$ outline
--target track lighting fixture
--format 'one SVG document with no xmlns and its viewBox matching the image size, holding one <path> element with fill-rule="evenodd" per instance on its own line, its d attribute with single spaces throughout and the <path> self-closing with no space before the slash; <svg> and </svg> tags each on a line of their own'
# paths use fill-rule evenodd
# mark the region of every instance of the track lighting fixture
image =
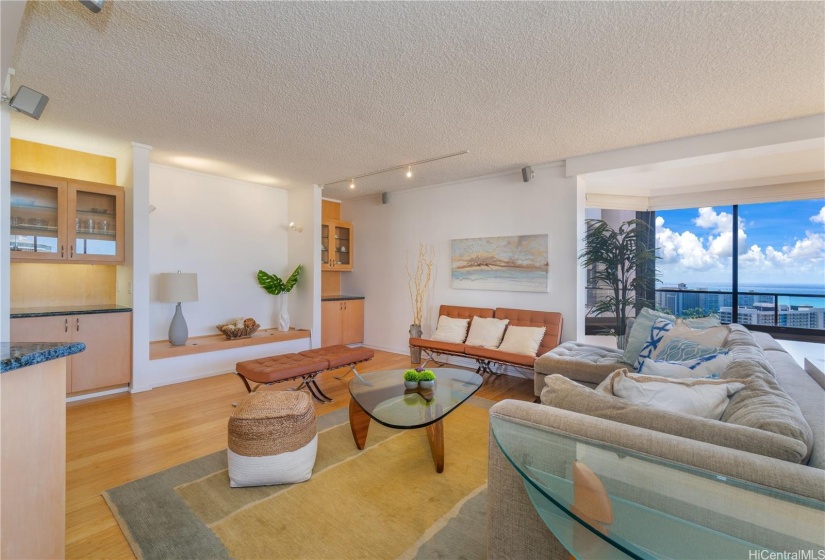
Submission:
<svg viewBox="0 0 825 560">
<path fill-rule="evenodd" d="M 289 224 L 289 228 L 294 231 L 298 233 L 302 233 L 303 229 L 303 225 L 301 224 L 296 224 L 296 222 L 292 221 Z"/>
<path fill-rule="evenodd" d="M 348 181 L 350 189 L 355 189 L 355 180 L 358 179 L 405 168 L 407 168 L 406 177 L 409 178 L 413 177 L 412 168 L 414 166 L 462 155 L 469 153 L 469 150 L 459 152 L 412 162 L 355 176 L 349 179 L 343 179 L 326 183 L 320 186 L 324 187 Z"/>
</svg>

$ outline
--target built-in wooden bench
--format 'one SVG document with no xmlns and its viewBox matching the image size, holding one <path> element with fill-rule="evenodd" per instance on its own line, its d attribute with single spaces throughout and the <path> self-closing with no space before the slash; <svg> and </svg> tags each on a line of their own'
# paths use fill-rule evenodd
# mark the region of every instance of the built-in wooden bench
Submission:
<svg viewBox="0 0 825 560">
<path fill-rule="evenodd" d="M 167 340 L 154 341 L 150 343 L 150 360 L 161 359 L 229 349 L 301 339 L 310 338 L 310 330 L 292 329 L 288 331 L 280 331 L 274 328 L 259 330 L 250 337 L 230 340 L 226 339 L 225 334 L 220 334 L 191 337 L 187 340 L 186 344 L 181 346 L 174 346 Z"/>
</svg>

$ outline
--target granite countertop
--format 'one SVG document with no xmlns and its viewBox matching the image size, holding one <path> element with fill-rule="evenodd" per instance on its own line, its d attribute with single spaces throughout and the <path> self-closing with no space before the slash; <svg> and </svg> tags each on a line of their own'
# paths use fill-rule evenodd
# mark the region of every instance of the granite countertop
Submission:
<svg viewBox="0 0 825 560">
<path fill-rule="evenodd" d="M 17 343 L 1 342 L 0 347 L 0 373 L 23 368 L 37 364 L 79 353 L 86 349 L 86 345 L 81 343 L 38 342 L 30 343 Z"/>
<path fill-rule="evenodd" d="M 333 301 L 354 300 L 362 300 L 366 298 L 364 296 L 344 295 L 331 295 L 329 296 L 322 296 L 321 301 Z"/>
<path fill-rule="evenodd" d="M 133 308 L 112 304 L 106 305 L 87 305 L 67 306 L 15 308 L 11 308 L 10 318 L 16 318 L 37 317 L 90 314 L 108 313 L 131 312 Z"/>
</svg>

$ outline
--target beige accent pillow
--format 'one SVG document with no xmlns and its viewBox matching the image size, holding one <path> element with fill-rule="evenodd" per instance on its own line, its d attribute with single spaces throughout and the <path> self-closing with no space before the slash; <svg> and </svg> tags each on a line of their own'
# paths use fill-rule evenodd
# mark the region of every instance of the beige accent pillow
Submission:
<svg viewBox="0 0 825 560">
<path fill-rule="evenodd" d="M 466 337 L 469 321 L 469 319 L 452 318 L 447 316 L 442 315 L 439 318 L 436 330 L 432 336 L 431 340 L 452 343 L 463 343 Z"/>
<path fill-rule="evenodd" d="M 746 386 L 740 380 L 688 379 L 677 379 L 643 375 L 632 373 L 625 368 L 614 372 L 597 387 L 597 391 L 622 398 L 634 404 L 674 412 L 678 412 L 715 420 L 720 420 L 730 401 L 730 397 Z"/>
<path fill-rule="evenodd" d="M 673 327 L 667 333 L 650 357 L 655 359 L 665 346 L 673 339 L 682 339 L 692 341 L 704 346 L 723 348 L 730 332 L 730 328 L 726 325 L 719 326 L 700 329 L 692 329 L 681 319 L 677 319 Z"/>
<path fill-rule="evenodd" d="M 718 445 L 798 463 L 802 462 L 807 453 L 806 444 L 789 436 L 750 427 L 634 405 L 623 399 L 595 391 L 559 375 L 550 375 L 545 378 L 546 385 L 541 394 L 542 404 L 626 424 Z M 737 393 L 736 397 L 742 394 L 744 390 Z M 728 413 L 733 405 L 728 406 Z"/>
<path fill-rule="evenodd" d="M 510 319 L 481 318 L 475 315 L 470 326 L 470 330 L 465 343 L 470 346 L 493 348 L 497 348 L 501 342 L 504 331 Z"/>
<path fill-rule="evenodd" d="M 533 327 L 509 326 L 506 331 L 502 342 L 498 349 L 502 351 L 511 353 L 531 356 L 535 356 L 538 350 L 546 331 L 546 327 Z"/>
</svg>

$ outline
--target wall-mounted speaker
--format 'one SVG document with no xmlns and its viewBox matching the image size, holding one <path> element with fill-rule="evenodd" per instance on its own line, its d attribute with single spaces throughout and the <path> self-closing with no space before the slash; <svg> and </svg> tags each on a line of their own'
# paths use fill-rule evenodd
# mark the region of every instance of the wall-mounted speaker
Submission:
<svg viewBox="0 0 825 560">
<path fill-rule="evenodd" d="M 527 166 L 523 168 L 522 167 L 522 172 L 523 180 L 525 183 L 530 181 L 532 180 L 534 176 L 534 172 L 531 166 Z"/>
<path fill-rule="evenodd" d="M 39 119 L 49 100 L 47 96 L 41 93 L 31 89 L 25 86 L 21 86 L 13 97 L 9 101 L 9 105 L 14 109 L 35 119 Z"/>
<path fill-rule="evenodd" d="M 383 192 L 381 196 L 381 200 L 382 204 L 388 204 L 389 200 L 389 193 L 387 192 Z"/>
</svg>

